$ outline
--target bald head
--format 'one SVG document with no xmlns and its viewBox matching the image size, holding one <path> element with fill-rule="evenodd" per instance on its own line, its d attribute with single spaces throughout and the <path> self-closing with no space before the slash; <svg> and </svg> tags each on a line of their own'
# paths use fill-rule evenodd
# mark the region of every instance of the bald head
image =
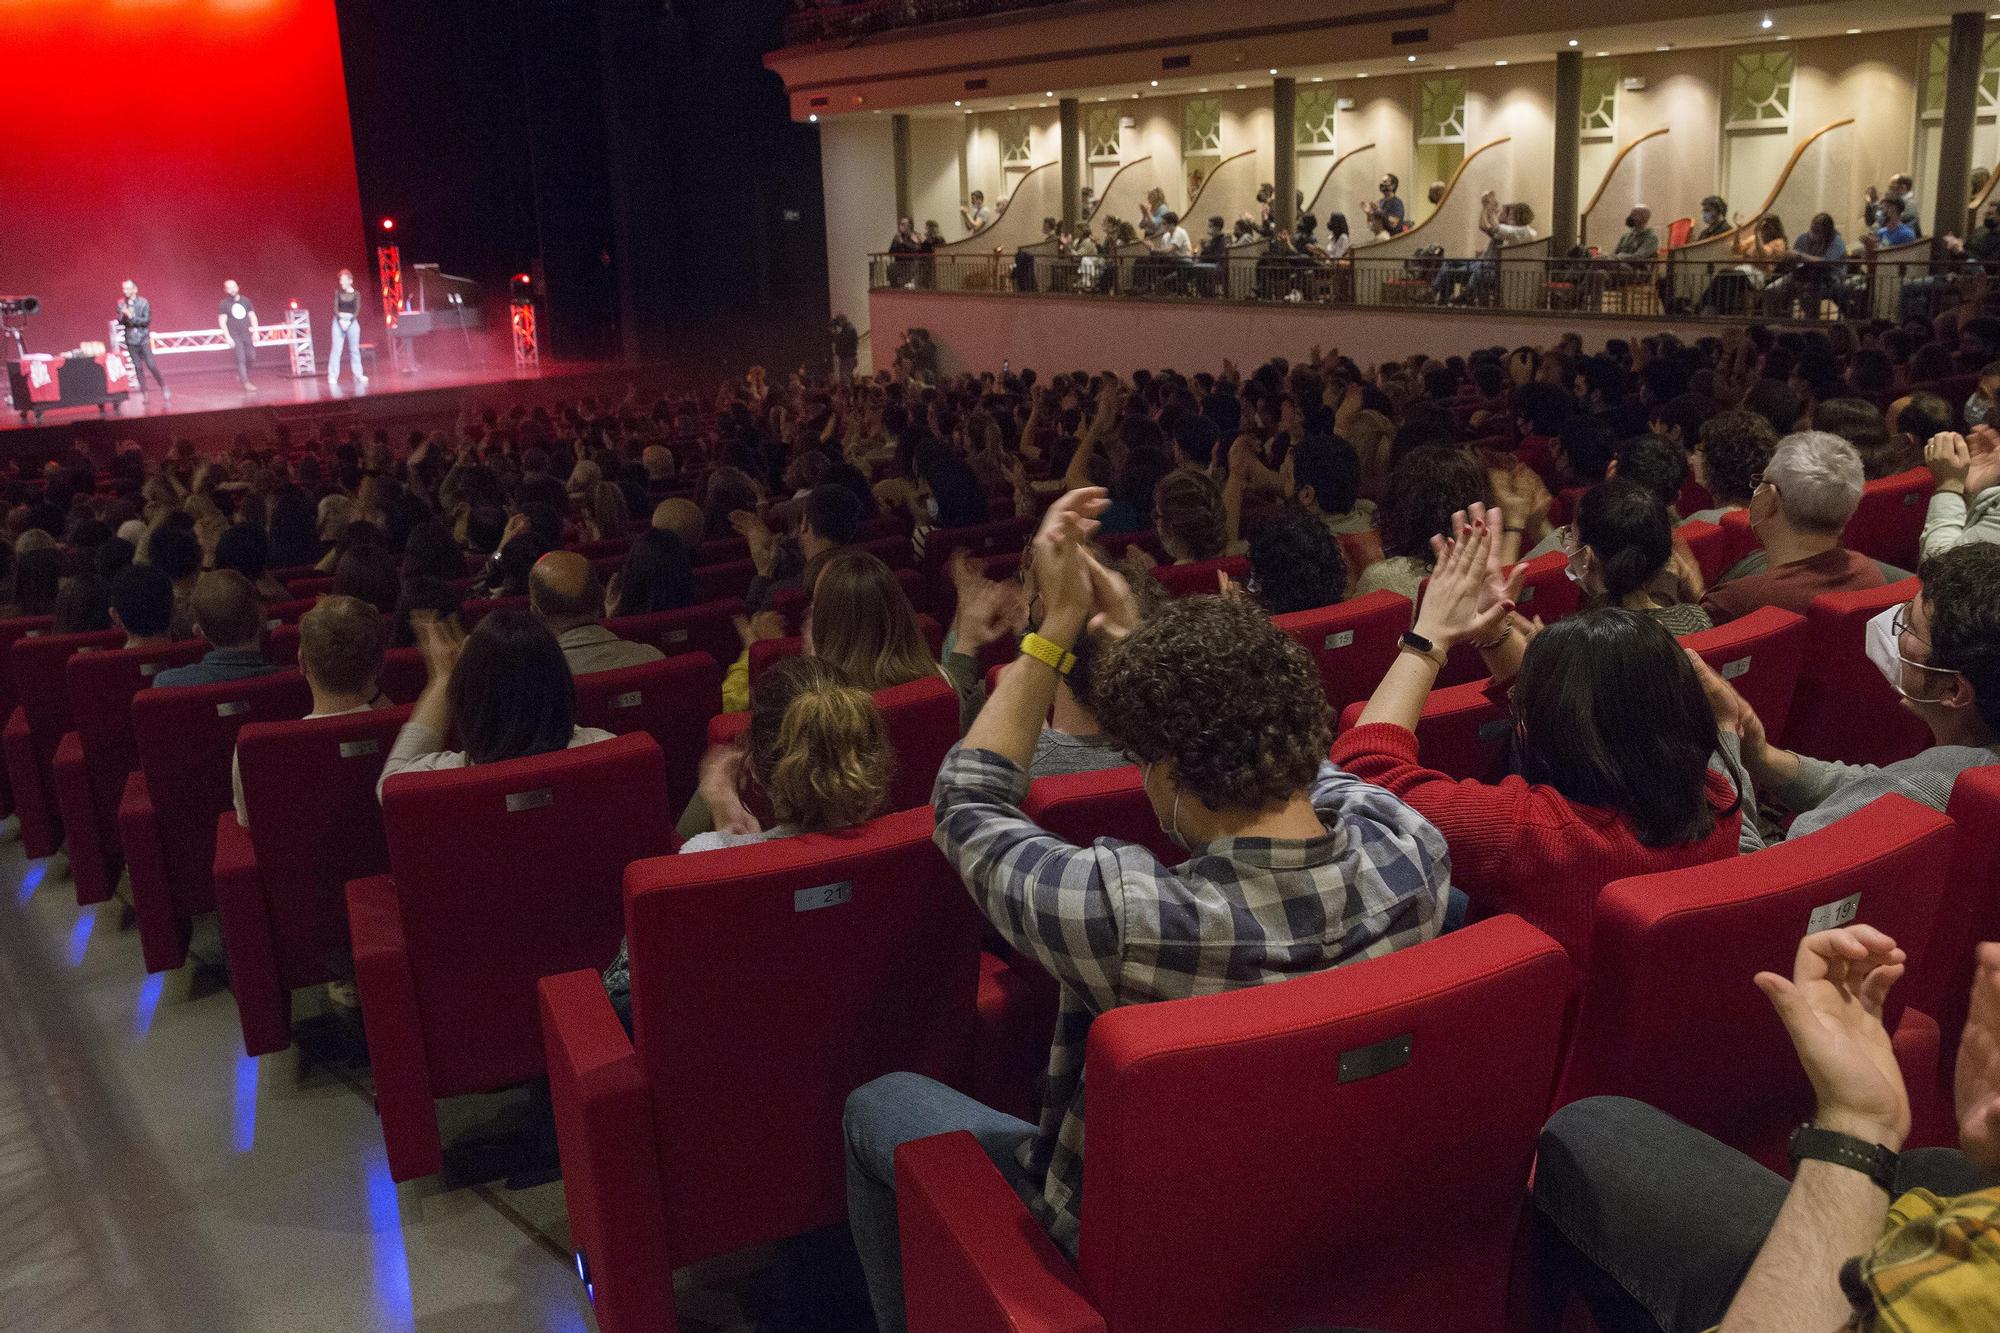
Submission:
<svg viewBox="0 0 2000 1333">
<path fill-rule="evenodd" d="M 675 534 L 691 552 L 702 543 L 705 532 L 705 520 L 702 510 L 689 499 L 676 497 L 662 501 L 655 509 L 652 520 L 652 527 Z"/>
<path fill-rule="evenodd" d="M 543 555 L 532 568 L 529 583 L 530 609 L 554 632 L 559 634 L 569 629 L 597 621 L 602 607 L 602 592 L 594 571 L 586 558 L 573 551 L 559 550 Z"/>
</svg>

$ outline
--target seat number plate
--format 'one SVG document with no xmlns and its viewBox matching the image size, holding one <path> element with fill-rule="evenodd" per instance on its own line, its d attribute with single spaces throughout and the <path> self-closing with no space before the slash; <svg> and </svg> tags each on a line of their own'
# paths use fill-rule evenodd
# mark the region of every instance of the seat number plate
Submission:
<svg viewBox="0 0 2000 1333">
<path fill-rule="evenodd" d="M 837 883 L 801 889 L 794 892 L 794 910 L 800 913 L 847 904 L 852 901 L 854 890 L 851 880 Z"/>
</svg>

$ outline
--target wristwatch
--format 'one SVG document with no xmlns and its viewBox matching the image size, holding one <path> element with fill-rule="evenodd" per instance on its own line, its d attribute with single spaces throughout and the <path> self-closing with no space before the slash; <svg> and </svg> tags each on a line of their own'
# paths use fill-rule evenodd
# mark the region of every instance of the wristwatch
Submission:
<svg viewBox="0 0 2000 1333">
<path fill-rule="evenodd" d="M 1406 631 L 1400 636 L 1400 645 L 1432 660 L 1434 664 L 1442 668 L 1448 659 L 1448 651 L 1439 648 L 1428 638 L 1411 631 Z"/>
<path fill-rule="evenodd" d="M 1035 632 L 1029 632 L 1022 637 L 1019 645 L 1023 653 L 1043 663 L 1064 676 L 1068 676 L 1076 661 L 1074 653 Z"/>
<path fill-rule="evenodd" d="M 1850 1135 L 1823 1128 L 1809 1122 L 1796 1127 L 1790 1139 L 1789 1154 L 1795 1170 L 1800 1160 L 1819 1160 L 1847 1167 L 1865 1175 L 1892 1197 L 1896 1194 L 1895 1183 L 1898 1154 L 1885 1146 Z"/>
</svg>

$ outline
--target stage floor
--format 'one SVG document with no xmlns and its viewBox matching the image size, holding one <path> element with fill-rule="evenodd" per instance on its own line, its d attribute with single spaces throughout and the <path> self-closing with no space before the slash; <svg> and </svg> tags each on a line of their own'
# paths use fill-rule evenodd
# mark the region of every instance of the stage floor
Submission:
<svg viewBox="0 0 2000 1333">
<path fill-rule="evenodd" d="M 154 385 L 145 397 L 134 394 L 100 412 L 96 407 L 53 408 L 38 423 L 10 410 L 0 413 L 0 455 L 33 459 L 78 442 L 102 458 L 124 441 L 137 441 L 150 456 L 177 440 L 189 440 L 204 452 L 221 451 L 240 433 L 268 437 L 281 424 L 297 435 L 327 420 L 364 429 L 403 427 L 454 415 L 460 405 L 504 409 L 520 402 L 535 407 L 587 395 L 617 402 L 633 384 L 649 396 L 666 390 L 671 378 L 666 367 L 596 362 L 545 362 L 535 369 L 517 370 L 513 367 L 443 368 L 396 372 L 383 367 L 363 386 L 356 386 L 344 375 L 336 388 L 322 376 L 295 378 L 274 368 L 253 373 L 254 391 L 244 391 L 230 367 L 167 370 L 171 401 Z"/>
</svg>

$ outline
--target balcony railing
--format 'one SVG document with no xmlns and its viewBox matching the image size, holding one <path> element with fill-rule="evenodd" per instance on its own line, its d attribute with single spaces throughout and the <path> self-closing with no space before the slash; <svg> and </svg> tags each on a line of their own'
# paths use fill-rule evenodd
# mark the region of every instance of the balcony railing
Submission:
<svg viewBox="0 0 2000 1333">
<path fill-rule="evenodd" d="M 1924 317 L 1983 296 L 1988 276 L 1975 265 L 1857 261 L 1765 275 L 1728 260 L 1620 261 L 1604 258 L 1513 258 L 1465 260 L 1352 257 L 1339 263 L 1239 252 L 1217 263 L 1189 262 L 1147 253 L 1078 258 L 1025 252 L 1013 254 L 870 255 L 870 290 L 910 290 L 1028 297 L 1055 296 L 1115 300 L 1266 302 L 1325 307 L 1441 307 L 1473 311 L 1536 312 L 1669 319 L 1712 318 L 1810 322 Z"/>
<path fill-rule="evenodd" d="M 1070 0 L 856 0 L 852 3 L 819 4 L 804 0 L 785 21 L 784 41 L 792 45 L 861 36 L 888 30 L 913 27 L 1068 2 Z"/>
</svg>

